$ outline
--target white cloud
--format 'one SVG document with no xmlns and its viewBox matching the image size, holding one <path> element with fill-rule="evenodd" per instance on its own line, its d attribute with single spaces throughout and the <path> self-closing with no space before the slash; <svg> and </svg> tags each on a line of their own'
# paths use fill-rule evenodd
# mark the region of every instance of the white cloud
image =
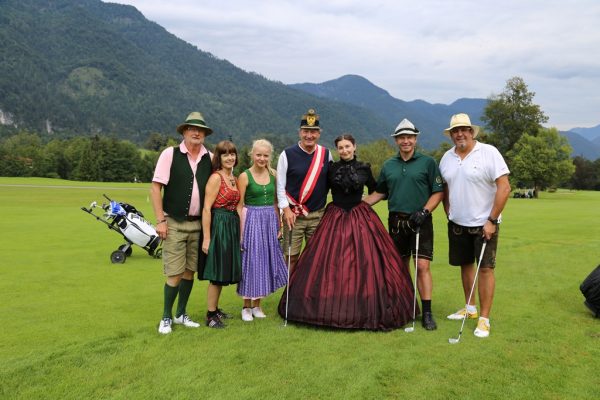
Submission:
<svg viewBox="0 0 600 400">
<path fill-rule="evenodd" d="M 351 73 L 360 74 L 402 100 L 422 99 L 431 102 L 449 103 L 461 97 L 485 97 L 503 90 L 506 80 L 514 76 L 521 76 L 536 94 L 535 100 L 550 118 L 549 123 L 562 129 L 578 126 L 590 126 L 600 123 L 600 99 L 597 93 L 600 88 L 600 54 L 597 50 L 600 37 L 600 2 L 593 0 L 472 1 L 468 0 L 448 1 L 435 0 L 411 1 L 376 0 L 369 2 L 351 0 L 315 1 L 270 0 L 250 2 L 241 0 L 201 1 L 116 0 L 121 3 L 134 5 L 149 19 L 158 23 L 177 36 L 242 68 L 285 83 L 320 82 Z"/>
</svg>

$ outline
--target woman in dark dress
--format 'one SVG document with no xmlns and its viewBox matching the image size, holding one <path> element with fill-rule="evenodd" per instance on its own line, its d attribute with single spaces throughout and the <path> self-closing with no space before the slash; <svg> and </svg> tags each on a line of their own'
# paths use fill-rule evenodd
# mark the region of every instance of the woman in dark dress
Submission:
<svg viewBox="0 0 600 400">
<path fill-rule="evenodd" d="M 340 155 L 340 161 L 333 163 L 329 169 L 328 182 L 332 190 L 333 202 L 329 204 L 319 226 L 303 252 L 290 278 L 287 320 L 317 325 L 341 328 L 379 330 L 389 330 L 401 327 L 412 319 L 413 297 L 413 287 L 407 266 L 402 262 L 391 238 L 377 215 L 368 204 L 361 201 L 365 184 L 371 193 L 376 185 L 369 165 L 358 161 L 355 156 L 356 145 L 353 136 L 345 134 L 335 139 L 335 145 Z M 279 303 L 279 314 L 285 318 L 286 304 L 286 292 Z"/>
<path fill-rule="evenodd" d="M 206 256 L 201 259 L 198 270 L 198 278 L 202 280 L 209 280 L 207 299 L 207 305 L 206 326 L 213 328 L 225 328 L 222 320 L 232 317 L 218 308 L 219 299 L 223 286 L 239 282 L 241 278 L 240 231 L 240 220 L 237 211 L 237 207 L 240 200 L 240 193 L 237 187 L 237 181 L 233 173 L 233 169 L 237 164 L 237 149 L 231 141 L 222 141 L 217 144 L 212 161 L 213 173 L 206 183 L 202 224 L 202 231 L 201 250 Z"/>
</svg>

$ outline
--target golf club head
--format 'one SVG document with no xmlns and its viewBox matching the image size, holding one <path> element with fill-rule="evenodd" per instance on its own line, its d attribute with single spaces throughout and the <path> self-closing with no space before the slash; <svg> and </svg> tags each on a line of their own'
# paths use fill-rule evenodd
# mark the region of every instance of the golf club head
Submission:
<svg viewBox="0 0 600 400">
<path fill-rule="evenodd" d="M 412 333 L 414 331 L 414 327 L 408 327 L 403 330 L 408 333 Z"/>
<path fill-rule="evenodd" d="M 448 341 L 450 344 L 455 344 L 459 343 L 460 339 L 461 338 L 449 338 Z"/>
</svg>

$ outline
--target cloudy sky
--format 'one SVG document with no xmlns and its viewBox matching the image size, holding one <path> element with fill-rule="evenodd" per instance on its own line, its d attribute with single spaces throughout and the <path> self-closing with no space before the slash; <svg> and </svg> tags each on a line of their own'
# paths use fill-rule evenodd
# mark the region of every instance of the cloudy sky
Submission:
<svg viewBox="0 0 600 400">
<path fill-rule="evenodd" d="M 503 90 L 507 80 L 514 76 L 521 76 L 536 95 L 534 100 L 549 117 L 548 125 L 563 129 L 600 125 L 600 0 L 478 0 L 365 1 L 343 0 L 265 0 L 261 1 L 233 0 L 110 0 L 119 3 L 133 5 L 150 20 L 156 22 L 178 37 L 241 68 L 284 83 L 323 82 L 348 74 L 359 74 L 401 100 L 421 99 L 433 103 L 448 104 L 461 97 L 486 98 Z"/>
</svg>

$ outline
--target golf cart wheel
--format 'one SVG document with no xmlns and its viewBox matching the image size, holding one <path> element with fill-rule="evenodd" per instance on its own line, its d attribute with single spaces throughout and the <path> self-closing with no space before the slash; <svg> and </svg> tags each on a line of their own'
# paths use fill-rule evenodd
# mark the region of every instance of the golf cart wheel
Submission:
<svg viewBox="0 0 600 400">
<path fill-rule="evenodd" d="M 126 253 L 121 250 L 117 250 L 112 252 L 110 258 L 112 263 L 115 264 L 119 263 L 121 264 L 125 263 L 126 257 Z"/>
<path fill-rule="evenodd" d="M 158 259 L 162 258 L 162 248 L 157 249 L 154 253 L 153 256 L 156 259 Z"/>
<path fill-rule="evenodd" d="M 124 245 L 119 246 L 118 250 L 120 250 L 124 252 L 127 257 L 130 257 L 132 253 L 132 247 L 133 246 L 124 244 Z"/>
</svg>

